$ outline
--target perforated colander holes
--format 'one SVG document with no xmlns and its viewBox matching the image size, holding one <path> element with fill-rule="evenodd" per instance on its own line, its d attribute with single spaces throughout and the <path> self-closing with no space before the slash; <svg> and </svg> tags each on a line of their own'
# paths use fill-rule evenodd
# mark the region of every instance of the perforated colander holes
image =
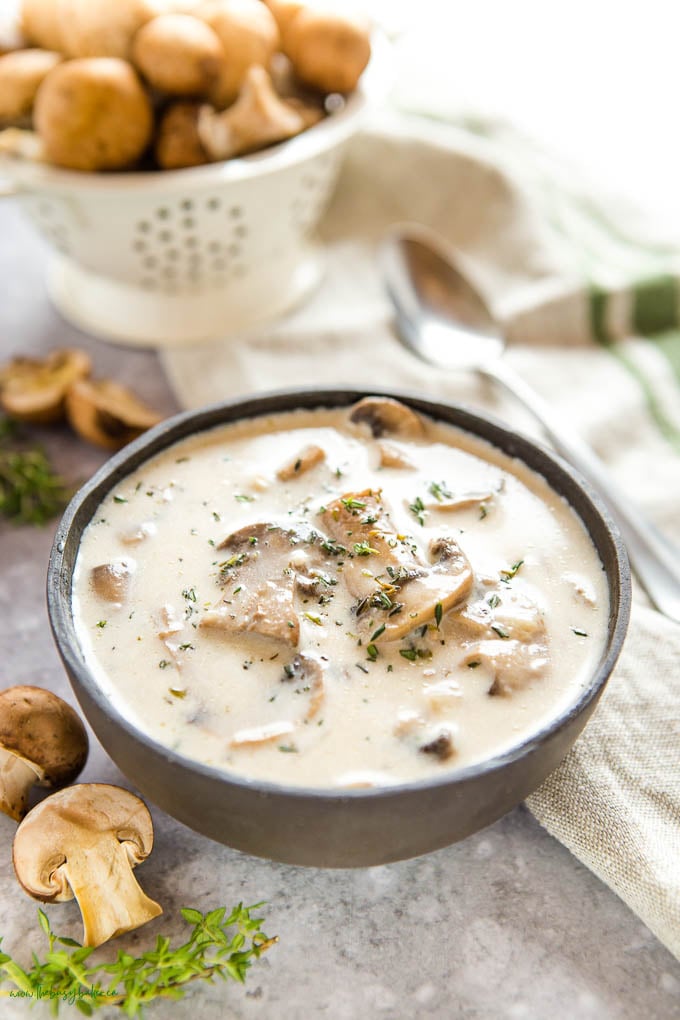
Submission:
<svg viewBox="0 0 680 1020">
<path fill-rule="evenodd" d="M 40 232 L 55 249 L 62 254 L 69 255 L 72 247 L 71 236 L 69 228 L 62 218 L 59 203 L 53 203 L 44 199 L 37 202 L 27 203 L 27 212 Z"/>
<path fill-rule="evenodd" d="M 140 282 L 147 290 L 161 287 L 167 291 L 178 290 L 185 286 L 192 290 L 201 285 L 218 286 L 226 284 L 231 276 L 244 276 L 243 249 L 248 234 L 243 206 L 225 203 L 220 196 L 213 195 L 199 198 L 183 198 L 160 205 L 146 218 L 137 222 L 132 247 L 137 258 Z"/>
</svg>

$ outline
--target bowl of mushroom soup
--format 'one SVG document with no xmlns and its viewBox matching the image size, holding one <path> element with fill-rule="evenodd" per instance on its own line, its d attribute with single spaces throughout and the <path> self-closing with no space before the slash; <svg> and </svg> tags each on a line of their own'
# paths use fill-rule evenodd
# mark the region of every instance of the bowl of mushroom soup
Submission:
<svg viewBox="0 0 680 1020">
<path fill-rule="evenodd" d="M 177 416 L 151 430 L 109 461 L 75 496 L 58 530 L 49 566 L 48 601 L 53 634 L 82 709 L 112 759 L 145 796 L 193 829 L 244 852 L 296 864 L 330 867 L 371 866 L 436 850 L 488 825 L 526 798 L 562 760 L 592 713 L 621 649 L 629 617 L 630 579 L 624 546 L 596 495 L 562 462 L 532 441 L 476 412 L 410 395 L 330 390 L 280 393 L 241 399 Z"/>
</svg>

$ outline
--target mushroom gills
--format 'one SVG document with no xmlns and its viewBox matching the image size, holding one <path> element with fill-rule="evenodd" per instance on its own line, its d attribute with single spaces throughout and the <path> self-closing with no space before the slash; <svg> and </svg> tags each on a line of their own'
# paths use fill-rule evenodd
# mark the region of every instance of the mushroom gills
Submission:
<svg viewBox="0 0 680 1020">
<path fill-rule="evenodd" d="M 344 577 L 348 588 L 358 599 L 357 614 L 373 632 L 381 626 L 385 628 L 373 639 L 376 643 L 392 641 L 403 637 L 417 627 L 434 622 L 437 613 L 443 615 L 465 598 L 471 588 L 473 577 L 469 562 L 454 539 L 448 536 L 435 539 L 430 546 L 430 555 L 434 562 L 424 563 L 414 551 L 411 542 L 397 534 L 389 519 L 389 513 L 378 491 L 369 490 L 357 493 L 349 493 L 328 505 L 324 520 L 327 529 L 336 540 L 352 545 L 356 554 L 345 562 Z M 372 609 L 380 610 L 380 621 L 376 616 Z"/>
<path fill-rule="evenodd" d="M 30 791 L 34 785 L 43 781 L 45 773 L 39 766 L 4 748 L 0 747 L 0 811 L 17 821 L 21 820 L 26 813 Z"/>
<path fill-rule="evenodd" d="M 18 881 L 30 896 L 44 902 L 64 902 L 75 897 L 81 910 L 84 928 L 83 945 L 95 947 L 122 933 L 135 929 L 161 914 L 163 909 L 143 892 L 133 874 L 133 868 L 150 854 L 153 843 L 153 825 L 148 809 L 140 799 L 126 790 L 105 784 L 79 784 L 54 793 L 31 810 L 16 831 L 13 847 L 13 862 Z"/>
<path fill-rule="evenodd" d="M 374 438 L 380 438 L 387 435 L 398 436 L 404 438 L 422 438 L 425 434 L 425 426 L 421 417 L 415 412 L 404 404 L 392 398 L 372 396 L 364 398 L 350 409 L 349 420 L 354 424 L 367 426 Z"/>
</svg>

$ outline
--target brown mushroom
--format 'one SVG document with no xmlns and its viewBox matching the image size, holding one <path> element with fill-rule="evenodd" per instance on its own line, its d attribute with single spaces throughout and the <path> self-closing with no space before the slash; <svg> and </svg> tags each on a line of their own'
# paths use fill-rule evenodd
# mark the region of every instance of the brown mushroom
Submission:
<svg viewBox="0 0 680 1020">
<path fill-rule="evenodd" d="M 161 914 L 163 908 L 144 894 L 131 870 L 150 855 L 153 843 L 153 825 L 148 809 L 140 799 L 122 788 L 103 784 L 79 784 L 54 794 L 32 809 L 17 829 L 13 847 L 13 862 L 18 881 L 30 896 L 44 902 L 64 902 L 76 897 L 84 924 L 83 945 L 95 947 L 118 935 L 137 928 Z"/>
<path fill-rule="evenodd" d="M 297 74 L 302 81 L 326 93 L 347 93 L 356 88 L 360 77 L 369 62 L 371 52 L 370 25 L 366 19 L 340 10 L 334 11 L 307 7 L 294 14 L 285 25 L 284 38 L 284 50 L 291 60 Z"/>
<path fill-rule="evenodd" d="M 389 468 L 401 470 L 413 470 L 414 466 L 407 456 L 396 446 L 390 443 L 382 442 L 377 443 L 379 459 L 379 464 L 381 468 Z"/>
<path fill-rule="evenodd" d="M 0 57 L 0 124 L 20 126 L 29 126 L 35 98 L 38 88 L 48 73 L 63 60 L 62 56 L 58 53 L 36 49 L 26 49 L 12 52 Z"/>
<path fill-rule="evenodd" d="M 163 169 L 177 169 L 204 165 L 209 162 L 209 157 L 199 137 L 198 128 L 199 112 L 201 108 L 199 102 L 179 101 L 168 105 L 161 117 L 157 131 L 155 145 L 155 155 L 158 165 Z"/>
<path fill-rule="evenodd" d="M 190 15 L 168 13 L 155 18 L 142 27 L 135 37 L 132 47 L 132 61 L 151 86 L 169 95 L 207 97 L 217 80 L 225 60 L 224 49 L 218 36 L 206 22 Z"/>
<path fill-rule="evenodd" d="M 29 793 L 34 785 L 57 788 L 73 782 L 84 766 L 88 752 L 88 738 L 84 727 L 78 715 L 67 703 L 49 691 L 33 686 L 15 686 L 0 692 L 0 810 L 17 820 L 21 820 L 26 812 Z"/>
<path fill-rule="evenodd" d="M 195 15 L 205 21 L 219 37 L 224 50 L 224 60 L 218 81 L 209 98 L 219 108 L 223 108 L 235 100 L 243 84 L 249 69 L 253 66 L 267 67 L 273 55 L 279 47 L 279 35 L 275 19 L 266 6 L 258 0 L 210 0 L 196 8 Z"/>
<path fill-rule="evenodd" d="M 118 561 L 113 563 L 100 565 L 92 568 L 90 578 L 93 589 L 99 598 L 112 603 L 120 605 L 124 603 L 128 597 L 131 580 L 135 565 L 127 561 Z"/>
<path fill-rule="evenodd" d="M 36 132 L 29 130 L 11 127 L 0 131 L 0 155 L 32 162 L 46 162 L 47 158 L 44 145 Z"/>
<path fill-rule="evenodd" d="M 249 153 L 299 134 L 306 126 L 302 116 L 276 94 L 270 77 L 263 67 L 253 66 L 248 70 L 237 100 L 228 109 L 221 113 L 209 106 L 202 107 L 199 114 L 198 131 L 202 144 L 212 160 L 222 160 Z"/>
<path fill-rule="evenodd" d="M 64 417 L 66 393 L 73 383 L 88 376 L 91 370 L 91 360 L 85 352 L 78 349 L 61 349 L 53 352 L 43 361 L 19 357 L 8 363 L 0 372 L 0 404 L 8 415 L 19 420 L 41 424 L 48 424 Z"/>
<path fill-rule="evenodd" d="M 66 396 L 66 410 L 69 423 L 80 436 L 96 445 L 109 449 L 119 449 L 159 422 L 162 417 L 138 399 L 131 391 L 119 384 L 109 380 L 80 380 L 70 387 Z"/>
<path fill-rule="evenodd" d="M 370 396 L 361 400 L 350 409 L 349 420 L 354 424 L 367 426 L 374 438 L 380 438 L 386 435 L 391 435 L 410 439 L 425 436 L 425 428 L 422 418 L 410 408 L 399 401 L 386 397 Z"/>
<path fill-rule="evenodd" d="M 151 101 L 132 66 L 124 60 L 103 57 L 69 60 L 55 67 L 45 78 L 37 92 L 34 109 L 35 127 L 44 144 L 49 161 L 63 167 L 84 171 L 120 170 L 131 167 L 142 155 L 151 139 L 153 124 Z"/>
<path fill-rule="evenodd" d="M 324 450 L 316 445 L 308 445 L 293 458 L 284 464 L 277 472 L 277 478 L 282 481 L 289 481 L 299 477 L 315 467 L 326 459 L 326 454 Z"/>
<path fill-rule="evenodd" d="M 230 535 L 218 546 L 218 550 L 228 553 L 228 557 L 221 565 L 222 580 L 229 590 L 218 606 L 204 613 L 200 622 L 200 627 L 215 628 L 232 633 L 250 632 L 295 646 L 299 643 L 300 625 L 294 606 L 295 574 L 290 564 L 295 544 L 301 539 L 299 533 L 293 529 L 284 529 L 274 524 L 260 523 L 244 528 Z"/>
<path fill-rule="evenodd" d="M 351 553 L 342 571 L 346 584 L 358 600 L 356 610 L 361 626 L 377 632 L 372 640 L 383 642 L 399 639 L 415 628 L 432 622 L 460 603 L 469 594 L 473 578 L 471 566 L 461 549 L 452 537 L 437 539 L 430 546 L 430 563 L 423 562 L 414 550 L 411 540 L 397 534 L 380 492 L 366 490 L 358 493 L 348 493 L 328 505 L 322 519 L 326 530 Z"/>
</svg>

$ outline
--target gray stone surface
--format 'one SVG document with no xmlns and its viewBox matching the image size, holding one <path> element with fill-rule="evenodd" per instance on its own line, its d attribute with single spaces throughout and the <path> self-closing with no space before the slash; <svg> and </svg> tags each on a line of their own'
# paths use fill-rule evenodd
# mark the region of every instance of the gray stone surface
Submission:
<svg viewBox="0 0 680 1020">
<path fill-rule="evenodd" d="M 253 970 L 244 989 L 232 985 L 195 986 L 182 1003 L 162 1003 L 149 1010 L 150 1018 L 229 1017 L 239 1020 L 350 1020 L 361 1018 L 456 1020 L 563 1020 L 669 1020 L 680 1017 L 680 966 L 618 898 L 542 830 L 526 810 L 521 807 L 494 826 L 459 845 L 414 861 L 359 871 L 328 872 L 299 869 L 249 858 L 198 836 L 155 809 L 156 843 L 152 859 L 140 868 L 139 877 L 147 891 L 165 906 L 165 916 L 120 941 L 132 953 L 150 945 L 159 931 L 172 936 L 180 933 L 179 908 L 189 904 L 206 910 L 222 903 L 266 901 L 267 932 L 280 935 L 280 943 Z M 155 356 L 89 341 L 63 322 L 48 305 L 43 278 L 45 252 L 9 200 L 0 204 L 0 354 L 35 353 L 66 343 L 84 344 L 92 351 L 97 371 L 133 383 L 152 403 L 169 412 L 174 406 Z M 52 529 L 15 529 L 0 523 L 0 683 L 36 683 L 73 699 L 49 633 L 43 590 Z M 41 945 L 34 904 L 20 890 L 13 876 L 10 853 L 14 822 L 0 816 L 0 912 L 3 947 L 28 962 L 30 950 Z M 41 437 L 65 476 L 86 479 L 103 457 L 60 431 Z M 82 780 L 128 784 L 93 737 L 91 755 Z M 47 907 L 54 928 L 78 938 L 78 909 L 70 903 Z M 0 1002 L 0 1020 L 50 1015 L 47 1006 L 6 999 Z M 81 1015 L 66 1006 L 63 1016 Z M 103 1017 L 120 1016 L 109 1008 Z"/>
</svg>

